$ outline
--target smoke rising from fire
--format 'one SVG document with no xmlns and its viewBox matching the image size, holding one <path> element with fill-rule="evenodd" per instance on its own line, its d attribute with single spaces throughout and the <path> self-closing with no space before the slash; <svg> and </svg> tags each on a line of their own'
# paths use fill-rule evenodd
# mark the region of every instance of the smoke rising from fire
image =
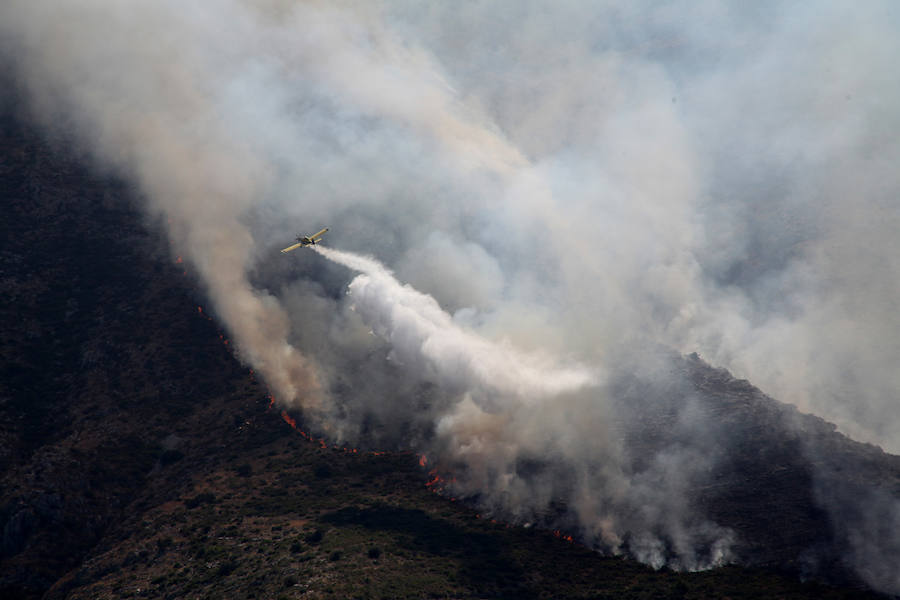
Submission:
<svg viewBox="0 0 900 600">
<path fill-rule="evenodd" d="M 785 6 L 781 3 L 510 3 L 316 2 L 229 0 L 214 2 L 6 1 L 0 8 L 0 47 L 41 122 L 80 142 L 101 164 L 134 182 L 152 213 L 167 216 L 173 249 L 193 264 L 241 357 L 264 377 L 281 403 L 301 409 L 335 436 L 425 448 L 451 467 L 465 465 L 457 485 L 508 512 L 531 518 L 562 494 L 577 513 L 584 536 L 645 558 L 692 568 L 726 559 L 729 535 L 695 512 L 685 489 L 700 473 L 716 429 L 686 408 L 679 422 L 696 443 L 661 454 L 641 473 L 629 469 L 611 422 L 618 411 L 603 378 L 612 369 L 652 371 L 634 348 L 660 343 L 684 352 L 697 351 L 779 398 L 835 422 L 854 437 L 900 451 L 900 370 L 900 235 L 900 80 L 893 75 L 900 50 L 900 18 L 893 2 Z M 307 251 L 281 257 L 276 249 L 327 224 L 329 245 L 377 257 L 382 264 L 343 264 L 364 272 L 348 284 L 348 272 Z M 539 457 L 557 457 L 565 472 L 549 470 Z"/>
<path fill-rule="evenodd" d="M 618 415 L 607 399 L 600 375 L 580 365 L 559 366 L 551 357 L 534 352 L 525 355 L 507 343 L 495 343 L 461 326 L 431 297 L 399 282 L 388 269 L 371 258 L 316 245 L 318 254 L 360 273 L 347 286 L 348 307 L 390 348 L 385 360 L 394 363 L 405 378 L 433 382 L 446 397 L 439 403 L 430 398 L 415 409 L 430 413 L 431 437 L 417 446 L 436 458 L 437 468 L 449 470 L 454 477 L 451 489 L 469 496 L 480 496 L 482 507 L 527 522 L 538 519 L 556 500 L 571 503 L 582 539 L 615 552 L 626 549 L 653 566 L 695 569 L 725 563 L 730 557 L 731 533 L 693 513 L 684 490 L 711 461 L 699 455 L 704 435 L 695 430 L 690 448 L 668 448 L 657 464 L 636 473 L 625 473 L 605 421 Z"/>
</svg>

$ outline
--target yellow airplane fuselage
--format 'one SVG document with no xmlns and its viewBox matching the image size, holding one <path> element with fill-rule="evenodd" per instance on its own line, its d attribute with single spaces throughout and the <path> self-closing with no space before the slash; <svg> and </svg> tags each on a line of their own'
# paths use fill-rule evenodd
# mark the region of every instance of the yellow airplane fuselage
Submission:
<svg viewBox="0 0 900 600">
<path fill-rule="evenodd" d="M 297 238 L 297 243 L 281 250 L 282 254 L 298 248 L 317 244 L 322 236 L 328 231 L 328 228 L 324 228 L 311 236 L 301 236 Z"/>
</svg>

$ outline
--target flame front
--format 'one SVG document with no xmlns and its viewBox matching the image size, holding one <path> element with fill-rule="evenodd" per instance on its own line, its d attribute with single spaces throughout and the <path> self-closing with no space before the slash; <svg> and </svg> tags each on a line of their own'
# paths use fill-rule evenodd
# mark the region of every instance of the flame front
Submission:
<svg viewBox="0 0 900 600">
<path fill-rule="evenodd" d="M 281 416 L 284 421 L 294 429 L 297 430 L 296 420 L 289 415 L 288 415 L 286 411 L 282 411 Z"/>
</svg>

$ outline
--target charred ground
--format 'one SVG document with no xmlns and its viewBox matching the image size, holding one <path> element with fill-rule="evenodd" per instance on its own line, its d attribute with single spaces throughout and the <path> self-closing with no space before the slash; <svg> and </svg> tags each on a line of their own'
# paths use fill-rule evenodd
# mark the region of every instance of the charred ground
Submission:
<svg viewBox="0 0 900 600">
<path fill-rule="evenodd" d="M 0 188 L 5 214 L 0 223 L 0 287 L 5 301 L 0 305 L 0 533 L 0 595 L 7 598 L 230 597 L 519 598 L 857 598 L 863 596 L 841 564 L 842 535 L 819 505 L 810 450 L 832 462 L 833 488 L 847 494 L 875 480 L 896 486 L 899 459 L 845 439 L 819 419 L 797 416 L 798 428 L 785 425 L 790 409 L 695 358 L 680 362 L 684 377 L 717 413 L 737 449 L 717 465 L 719 485 L 696 491 L 706 513 L 739 533 L 741 560 L 758 568 L 729 567 L 702 573 L 655 571 L 630 560 L 602 556 L 538 528 L 509 527 L 478 517 L 476 510 L 430 492 L 415 455 L 400 453 L 375 454 L 321 446 L 296 434 L 269 405 L 265 389 L 233 356 L 216 324 L 199 309 L 204 297 L 191 276 L 167 250 L 159 224 L 134 210 L 134 190 L 85 166 L 85 160 L 61 141 L 47 142 L 6 106 L 0 121 Z M 671 443 L 664 397 L 674 402 L 687 393 L 623 379 L 618 385 L 641 417 L 627 432 L 635 458 Z M 830 587 L 797 579 L 806 570 L 824 573 L 834 564 L 851 587 Z"/>
</svg>

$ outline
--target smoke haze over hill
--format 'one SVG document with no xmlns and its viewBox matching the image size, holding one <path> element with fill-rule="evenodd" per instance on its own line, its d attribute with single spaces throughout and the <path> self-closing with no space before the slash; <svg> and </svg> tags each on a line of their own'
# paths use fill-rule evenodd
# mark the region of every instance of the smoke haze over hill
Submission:
<svg viewBox="0 0 900 600">
<path fill-rule="evenodd" d="M 197 2 L 7 1 L 0 9 L 0 46 L 40 121 L 81 144 L 100 164 L 136 183 L 151 213 L 168 219 L 173 249 L 196 268 L 242 359 L 264 376 L 276 397 L 335 438 L 410 446 L 459 471 L 459 488 L 527 521 L 565 497 L 586 540 L 611 550 L 629 550 L 649 563 L 695 569 L 728 560 L 733 534 L 695 511 L 686 489 L 715 466 L 714 448 L 724 444 L 714 423 L 689 402 L 677 409 L 680 439 L 637 469 L 614 424 L 629 420 L 614 392 L 618 373 L 636 372 L 664 389 L 671 368 L 643 349 L 660 344 L 703 357 L 749 379 L 769 394 L 829 420 L 857 439 L 900 452 L 900 315 L 900 84 L 894 64 L 900 52 L 900 11 L 892 2 L 818 3 L 815 7 L 732 3 L 523 3 L 450 4 L 256 1 Z M 348 264 L 359 276 L 304 250 L 282 257 L 276 250 L 327 224 L 327 245 L 378 259 Z M 869 583 L 897 593 L 900 585 L 888 570 L 872 569 Z M 878 496 L 878 514 L 900 519 L 897 501 Z M 857 554 L 870 564 L 877 551 L 861 546 Z M 887 534 L 877 548 L 896 548 L 895 534 Z"/>
</svg>

